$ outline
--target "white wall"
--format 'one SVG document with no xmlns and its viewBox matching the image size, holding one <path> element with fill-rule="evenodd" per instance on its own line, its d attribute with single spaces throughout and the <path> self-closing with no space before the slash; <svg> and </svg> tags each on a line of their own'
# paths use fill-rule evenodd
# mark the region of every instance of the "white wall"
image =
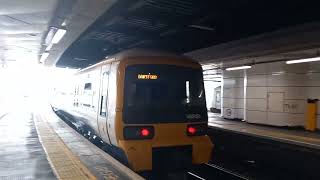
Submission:
<svg viewBox="0 0 320 180">
<path fill-rule="evenodd" d="M 223 76 L 224 83 L 223 84 L 223 99 L 224 113 L 228 108 L 235 112 L 232 118 L 245 118 L 246 122 L 282 126 L 304 126 L 306 117 L 307 98 L 320 99 L 320 62 L 288 65 L 283 62 L 277 62 L 275 63 L 270 63 L 254 65 L 251 69 L 238 71 L 224 71 Z M 318 126 L 320 129 L 320 103 L 318 103 Z M 228 118 L 225 113 L 223 116 Z"/>
<path fill-rule="evenodd" d="M 223 73 L 223 77 L 222 98 L 222 107 L 223 105 L 222 115 L 224 118 L 235 119 L 244 119 L 244 78 L 245 74 L 243 70 L 239 71 L 224 71 Z"/>
<path fill-rule="evenodd" d="M 220 87 L 222 83 L 221 82 L 209 81 L 204 81 L 204 84 L 206 96 L 207 109 L 210 109 L 212 107 L 216 107 L 216 106 L 215 102 L 216 104 L 215 96 L 214 91 L 215 93 L 215 88 Z"/>
</svg>

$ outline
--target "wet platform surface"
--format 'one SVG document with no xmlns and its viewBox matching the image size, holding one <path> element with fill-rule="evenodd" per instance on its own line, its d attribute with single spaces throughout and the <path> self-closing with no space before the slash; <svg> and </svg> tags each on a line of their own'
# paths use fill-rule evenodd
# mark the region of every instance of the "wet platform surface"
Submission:
<svg viewBox="0 0 320 180">
<path fill-rule="evenodd" d="M 48 104 L 40 105 L 32 101 L 22 102 L 13 108 L 0 109 L 0 179 L 33 179 L 43 179 L 47 180 L 60 179 L 73 179 L 77 180 L 84 179 L 143 179 L 134 172 L 94 145 L 75 131 L 59 118 L 52 110 Z M 3 103 L 0 107 L 4 107 Z"/>
<path fill-rule="evenodd" d="M 141 177 L 128 168 L 100 149 L 94 145 L 70 127 L 63 121 L 56 116 L 53 112 L 48 112 L 45 117 L 39 117 L 46 120 L 43 121 L 47 121 L 48 125 L 52 128 L 63 141 L 64 143 L 72 152 L 94 176 L 98 179 L 142 179 Z"/>
<path fill-rule="evenodd" d="M 291 129 L 276 127 L 272 127 L 260 125 L 246 123 L 246 122 L 227 120 L 217 116 L 217 115 L 209 113 L 209 128 L 211 128 L 228 131 L 245 135 L 272 140 L 290 144 L 297 145 L 310 148 L 320 150 L 320 133 L 316 132 L 308 132 L 303 130 Z"/>
<path fill-rule="evenodd" d="M 34 122 L 32 113 L 24 112 L 18 112 L 14 113 L 10 112 L 7 112 L 0 115 L 0 179 L 33 179 L 46 179 L 50 180 L 52 179 L 56 179 L 52 169 L 49 164 L 46 154 L 38 138 L 38 136 Z"/>
</svg>

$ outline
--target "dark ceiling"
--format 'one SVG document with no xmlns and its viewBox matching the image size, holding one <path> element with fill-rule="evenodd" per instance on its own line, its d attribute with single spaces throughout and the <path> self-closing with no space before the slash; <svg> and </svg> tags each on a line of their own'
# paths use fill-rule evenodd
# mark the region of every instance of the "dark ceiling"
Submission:
<svg viewBox="0 0 320 180">
<path fill-rule="evenodd" d="M 60 67 L 69 67 L 82 68 L 100 61 L 105 57 L 116 53 L 126 49 L 137 48 L 141 48 L 162 50 L 177 53 L 185 53 L 194 50 L 207 47 L 221 43 L 239 39 L 296 25 L 320 20 L 319 8 L 320 2 L 316 1 L 274 0 L 119 0 L 110 9 L 93 24 L 67 49 L 59 60 L 56 65 Z"/>
</svg>

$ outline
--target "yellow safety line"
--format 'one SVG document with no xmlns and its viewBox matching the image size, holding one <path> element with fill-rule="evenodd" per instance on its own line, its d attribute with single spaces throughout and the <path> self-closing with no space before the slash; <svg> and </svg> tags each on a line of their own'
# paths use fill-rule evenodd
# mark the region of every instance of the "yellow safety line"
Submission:
<svg viewBox="0 0 320 180">
<path fill-rule="evenodd" d="M 58 179 L 63 180 L 92 180 L 98 179 L 87 169 L 85 165 L 83 165 L 79 158 L 72 153 L 72 152 L 61 139 L 58 135 L 49 124 L 46 119 L 38 115 L 35 121 L 36 127 L 40 141 L 47 155 L 50 164 L 54 172 Z"/>
<path fill-rule="evenodd" d="M 267 134 L 277 138 L 288 138 L 286 139 L 296 141 L 298 139 L 302 140 L 303 143 L 307 142 L 307 143 L 311 141 L 315 142 L 320 143 L 320 140 L 315 138 L 302 136 L 297 135 L 287 134 L 280 132 L 271 132 L 267 130 L 262 130 L 254 129 L 249 130 L 252 132 L 256 132 L 256 134 Z M 261 133 L 262 132 L 264 133 Z"/>
</svg>

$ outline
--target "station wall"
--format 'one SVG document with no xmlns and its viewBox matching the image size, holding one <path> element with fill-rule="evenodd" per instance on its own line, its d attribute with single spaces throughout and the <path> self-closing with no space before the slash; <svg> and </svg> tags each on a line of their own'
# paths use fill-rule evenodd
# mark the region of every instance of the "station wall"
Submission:
<svg viewBox="0 0 320 180">
<path fill-rule="evenodd" d="M 244 89 L 244 78 L 245 72 L 243 71 L 224 71 L 223 74 L 223 78 L 222 99 L 222 105 L 223 109 L 222 111 L 222 115 L 224 118 L 233 119 L 244 119 L 244 94 L 245 96 Z"/>
<path fill-rule="evenodd" d="M 217 103 L 216 96 L 215 91 L 216 93 L 216 88 L 221 87 L 221 83 L 220 82 L 208 81 L 204 81 L 205 92 L 206 94 L 206 99 L 207 109 L 209 110 L 211 108 L 221 109 L 220 105 L 221 104 Z"/>
<path fill-rule="evenodd" d="M 307 102 L 307 98 L 316 99 L 320 99 L 320 63 L 307 63 L 287 65 L 285 62 L 278 62 L 274 63 L 270 63 L 254 65 L 251 69 L 238 71 L 224 71 L 223 75 L 223 104 L 224 112 L 223 117 L 228 118 L 236 118 L 243 119 L 248 122 L 253 123 L 281 126 L 304 126 L 306 120 Z M 317 117 L 318 119 L 318 127 L 320 130 L 320 103 L 318 103 Z M 228 114 L 229 109 L 235 113 Z"/>
</svg>

